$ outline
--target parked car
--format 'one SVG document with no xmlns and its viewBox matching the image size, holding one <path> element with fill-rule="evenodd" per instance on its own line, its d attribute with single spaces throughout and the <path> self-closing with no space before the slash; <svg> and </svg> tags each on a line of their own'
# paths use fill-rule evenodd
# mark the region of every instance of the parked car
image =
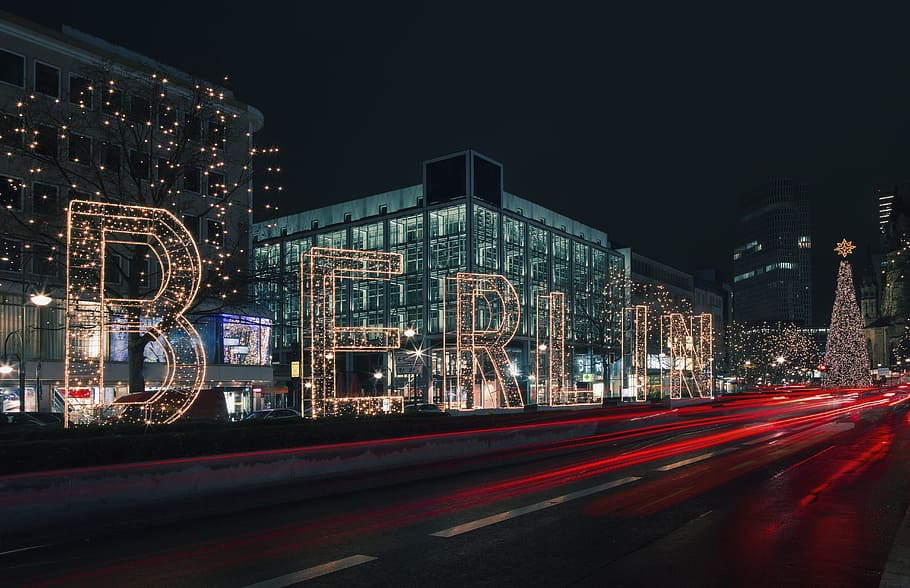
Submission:
<svg viewBox="0 0 910 588">
<path fill-rule="evenodd" d="M 450 416 L 448 412 L 444 412 L 436 404 L 417 403 L 415 404 L 409 404 L 404 406 L 404 414 L 408 416 Z"/>
<path fill-rule="evenodd" d="M 46 412 L 17 412 L 8 412 L 0 413 L 0 427 L 7 426 L 46 427 L 63 427 L 63 415 L 61 414 Z"/>
<path fill-rule="evenodd" d="M 290 422 L 303 420 L 301 414 L 295 410 L 286 408 L 270 409 L 256 411 L 251 413 L 242 419 L 243 423 L 252 421 L 257 422 Z"/>
</svg>

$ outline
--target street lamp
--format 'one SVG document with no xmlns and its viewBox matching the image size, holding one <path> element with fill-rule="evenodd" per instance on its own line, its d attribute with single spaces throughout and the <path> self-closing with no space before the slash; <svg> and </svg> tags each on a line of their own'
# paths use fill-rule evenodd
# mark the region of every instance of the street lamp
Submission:
<svg viewBox="0 0 910 588">
<path fill-rule="evenodd" d="M 25 388 L 27 355 L 25 342 L 26 338 L 27 304 L 26 299 L 27 287 L 23 281 L 22 288 L 21 321 L 21 330 L 10 332 L 4 341 L 3 350 L 4 364 L 0 369 L 0 374 L 7 375 L 12 372 L 12 368 L 8 363 L 9 355 L 15 355 L 18 364 L 20 412 L 26 412 Z M 42 292 L 36 292 L 29 297 L 29 301 L 39 309 L 51 303 L 53 299 Z M 36 402 L 41 394 L 40 373 L 40 332 L 39 330 L 38 347 L 38 361 L 36 369 Z M 8 341 L 13 334 L 19 338 L 19 352 L 11 354 L 8 351 Z M 0 411 L 2 411 L 2 402 L 0 402 Z M 40 315 L 37 321 L 40 326 Z"/>
</svg>

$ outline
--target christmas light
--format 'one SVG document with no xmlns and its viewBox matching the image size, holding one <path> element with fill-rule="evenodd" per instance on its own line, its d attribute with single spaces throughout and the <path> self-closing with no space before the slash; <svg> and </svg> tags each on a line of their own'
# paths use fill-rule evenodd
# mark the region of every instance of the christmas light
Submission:
<svg viewBox="0 0 910 588">
<path fill-rule="evenodd" d="M 870 382 L 870 364 L 863 332 L 863 324 L 855 293 L 851 264 L 845 259 L 840 262 L 839 266 L 836 290 L 824 359 L 825 363 L 829 366 L 825 383 L 826 387 L 851 387 L 868 386 Z"/>
<path fill-rule="evenodd" d="M 630 326 L 631 354 L 629 376 L 629 386 L 635 393 L 636 400 L 643 401 L 647 399 L 648 387 L 647 364 L 648 322 L 648 307 L 644 305 L 637 305 L 631 308 L 624 309 L 626 316 L 622 323 L 623 330 L 628 322 Z M 625 344 L 626 337 L 624 332 L 621 341 Z M 624 349 L 621 356 L 625 357 Z"/>
<path fill-rule="evenodd" d="M 486 381 L 483 366 L 488 361 L 497 386 L 494 392 L 497 396 L 491 399 L 494 405 L 498 405 L 500 391 L 506 407 L 523 407 L 523 399 L 506 351 L 506 346 L 515 334 L 520 320 L 520 307 L 517 293 L 509 281 L 502 275 L 475 274 L 459 272 L 456 276 L 456 354 L 458 365 L 456 372 L 456 387 L 464 396 L 464 408 L 475 408 L 475 386 L 480 385 L 482 390 Z"/>
<path fill-rule="evenodd" d="M 206 364 L 201 338 L 183 314 L 192 303 L 200 286 L 202 272 L 199 252 L 191 234 L 173 214 L 164 209 L 109 203 L 75 200 L 70 203 L 67 219 L 67 264 L 64 388 L 94 388 L 103 391 L 105 383 L 103 343 L 111 333 L 148 333 L 161 345 L 166 361 L 166 374 L 160 387 L 151 397 L 138 403 L 146 406 L 146 420 L 152 423 L 171 423 L 178 419 L 196 398 L 204 380 Z M 162 270 L 158 291 L 148 298 L 125 298 L 110 295 L 105 286 L 107 247 L 115 244 L 148 248 Z M 94 401 L 86 406 L 84 418 L 91 418 Z M 68 405 L 63 414 L 69 418 Z"/>
<path fill-rule="evenodd" d="M 310 376 L 313 411 L 313 417 L 348 413 L 363 414 L 372 413 L 378 404 L 374 397 L 352 397 L 338 398 L 335 381 L 337 351 L 370 352 L 385 351 L 400 347 L 400 331 L 396 328 L 374 327 L 336 327 L 336 285 L 338 279 L 390 280 L 394 276 L 402 273 L 402 254 L 393 253 L 314 247 L 301 257 L 302 291 L 307 293 L 302 298 L 301 316 L 309 316 L 311 337 L 310 356 Z M 403 398 L 396 397 L 402 401 L 379 404 L 391 410 L 403 405 Z"/>
<path fill-rule="evenodd" d="M 665 375 L 664 363 L 661 361 L 661 376 L 662 394 L 674 399 L 682 398 L 683 392 L 693 398 L 713 395 L 713 376 L 712 372 L 713 354 L 713 330 L 712 315 L 705 313 L 690 317 L 690 325 L 687 326 L 683 315 L 679 313 L 672 313 L 661 316 L 660 323 L 661 340 L 669 360 Z"/>
<path fill-rule="evenodd" d="M 565 295 L 561 292 L 553 292 L 549 295 L 537 295 L 536 335 L 538 346 L 538 352 L 536 356 L 536 381 L 541 383 L 541 359 L 544 359 L 545 374 L 548 375 L 549 398 L 554 394 L 561 394 L 567 391 L 566 383 L 565 346 Z"/>
</svg>

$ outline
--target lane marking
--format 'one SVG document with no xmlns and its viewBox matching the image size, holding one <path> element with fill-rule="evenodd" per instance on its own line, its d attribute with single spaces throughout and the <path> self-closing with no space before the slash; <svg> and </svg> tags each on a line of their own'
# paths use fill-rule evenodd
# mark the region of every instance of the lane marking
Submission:
<svg viewBox="0 0 910 588">
<path fill-rule="evenodd" d="M 738 448 L 732 447 L 710 452 L 697 456 L 669 464 L 656 468 L 656 471 L 666 472 L 695 463 L 736 450 Z"/>
<path fill-rule="evenodd" d="M 756 463 L 756 460 L 747 460 L 731 467 L 728 471 L 736 471 L 743 468 L 750 466 Z"/>
<path fill-rule="evenodd" d="M 772 479 L 777 479 L 789 472 L 813 459 L 835 448 L 835 445 L 832 445 L 798 462 L 779 472 L 772 477 Z"/>
<path fill-rule="evenodd" d="M 375 557 L 363 555 L 355 555 L 349 557 L 337 560 L 267 580 L 246 586 L 245 588 L 282 588 L 300 582 L 309 580 L 379 559 Z"/>
<path fill-rule="evenodd" d="M 750 446 L 762 443 L 766 441 L 770 441 L 785 434 L 783 432 L 777 432 L 752 440 L 743 443 L 743 445 Z"/>
<path fill-rule="evenodd" d="M 637 481 L 642 478 L 632 476 L 574 492 L 527 506 L 507 511 L 435 532 L 431 536 L 449 538 L 491 525 L 574 500 Z"/>
<path fill-rule="evenodd" d="M 6 551 L 0 552 L 0 556 L 1 556 L 28 551 L 45 547 L 50 547 L 56 544 L 45 544 L 41 545 L 19 548 Z"/>
</svg>

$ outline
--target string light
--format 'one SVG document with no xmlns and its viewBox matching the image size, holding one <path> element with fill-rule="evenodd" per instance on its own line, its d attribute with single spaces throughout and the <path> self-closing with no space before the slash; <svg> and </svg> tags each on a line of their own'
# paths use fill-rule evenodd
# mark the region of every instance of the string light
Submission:
<svg viewBox="0 0 910 588">
<path fill-rule="evenodd" d="M 457 359 L 456 388 L 464 393 L 464 408 L 470 409 L 475 408 L 474 388 L 477 383 L 485 381 L 480 363 L 485 359 L 491 364 L 497 387 L 495 392 L 501 391 L 506 407 L 514 408 L 523 406 L 523 399 L 506 350 L 507 345 L 517 330 L 520 318 L 520 304 L 515 288 L 503 275 L 476 274 L 460 272 L 455 276 L 456 290 L 456 355 Z"/>
<path fill-rule="evenodd" d="M 630 386 L 633 390 L 637 401 L 645 401 L 647 397 L 649 384 L 647 371 L 648 363 L 648 354 L 647 350 L 648 338 L 648 307 L 644 305 L 636 305 L 630 308 L 625 309 L 626 319 L 622 321 L 622 329 L 628 323 L 631 328 L 631 352 L 629 376 Z M 624 346 L 626 338 L 624 332 L 621 339 Z M 625 356 L 624 349 L 621 356 Z"/>
<path fill-rule="evenodd" d="M 835 296 L 825 353 L 825 362 L 828 366 L 826 382 L 827 387 L 849 387 L 868 386 L 870 382 L 870 364 L 863 331 L 863 324 L 856 298 L 851 264 L 844 258 L 839 265 Z M 844 239 L 834 251 L 846 258 L 856 247 Z"/>
<path fill-rule="evenodd" d="M 199 252 L 192 236 L 175 215 L 164 209 L 109 203 L 75 200 L 70 203 L 67 219 L 67 263 L 64 388 L 95 388 L 102 391 L 105 385 L 103 341 L 112 333 L 148 333 L 161 345 L 166 361 L 166 374 L 159 389 L 147 399 L 136 403 L 144 405 L 145 420 L 150 423 L 171 423 L 178 419 L 195 399 L 204 382 L 206 365 L 202 341 L 194 327 L 183 315 L 193 301 L 199 288 L 202 274 Z M 149 299 L 113 297 L 105 290 L 106 262 L 108 247 L 115 244 L 147 247 L 161 268 L 162 276 L 158 291 Z M 91 420 L 96 404 L 93 400 L 83 408 L 83 418 Z M 64 418 L 70 418 L 67 405 Z"/>
<path fill-rule="evenodd" d="M 303 306 L 301 316 L 309 316 L 311 336 L 310 357 L 312 412 L 314 417 L 352 413 L 357 414 L 373 414 L 378 404 L 386 412 L 403 410 L 403 397 L 388 397 L 380 402 L 373 397 L 352 397 L 338 398 L 335 380 L 337 351 L 368 352 L 386 351 L 400 347 L 400 332 L 398 328 L 373 327 L 336 327 L 336 284 L 338 279 L 390 280 L 394 276 L 402 274 L 402 254 L 393 253 L 314 247 L 301 257 L 301 286 L 306 295 L 302 299 Z"/>
<path fill-rule="evenodd" d="M 543 358 L 548 381 L 551 403 L 553 393 L 562 394 L 567 391 L 566 381 L 565 342 L 565 297 L 563 292 L 551 292 L 549 295 L 537 295 L 536 336 L 538 344 L 538 352 L 536 356 L 536 381 L 541 383 L 541 359 Z M 545 325 L 545 329 L 541 329 L 541 325 Z"/>
<path fill-rule="evenodd" d="M 712 372 L 713 354 L 713 330 L 712 315 L 704 313 L 690 317 L 688 327 L 682 313 L 672 313 L 661 316 L 660 321 L 661 340 L 665 343 L 663 348 L 669 360 L 667 370 L 661 361 L 661 377 L 662 395 L 668 396 L 672 399 L 682 398 L 683 392 L 693 398 L 713 395 L 713 376 Z"/>
</svg>

